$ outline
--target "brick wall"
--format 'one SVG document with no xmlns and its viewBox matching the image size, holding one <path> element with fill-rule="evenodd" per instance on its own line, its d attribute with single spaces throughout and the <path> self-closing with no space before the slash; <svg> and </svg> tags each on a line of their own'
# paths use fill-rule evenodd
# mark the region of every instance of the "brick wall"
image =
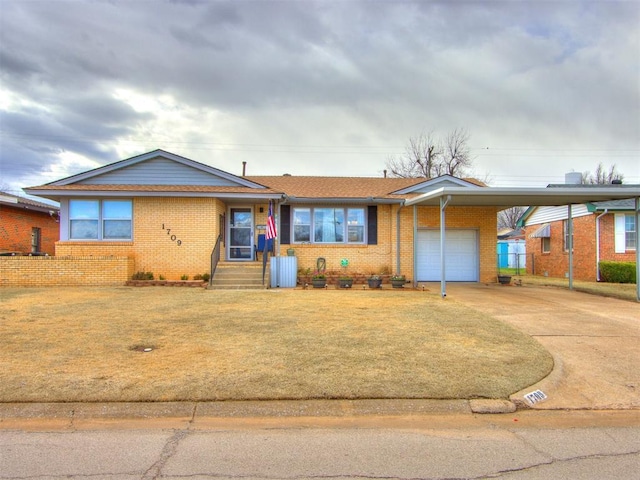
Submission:
<svg viewBox="0 0 640 480">
<path fill-rule="evenodd" d="M 179 280 L 183 274 L 191 278 L 196 274 L 202 274 L 210 271 L 210 256 L 218 235 L 219 215 L 225 212 L 225 206 L 219 200 L 206 198 L 166 198 L 140 197 L 133 200 L 133 242 L 89 242 L 65 241 L 56 243 L 56 255 L 84 256 L 89 255 L 105 256 L 114 255 L 132 257 L 134 262 L 134 272 L 143 271 L 153 273 L 156 279 L 161 275 L 168 280 Z"/>
<path fill-rule="evenodd" d="M 41 229 L 41 244 L 40 251 L 53 256 L 55 249 L 55 243 L 59 238 L 59 224 L 56 222 L 57 216 L 51 217 L 48 213 L 18 208 L 13 208 L 2 205 L 0 208 L 0 251 L 13 251 L 25 253 L 32 252 L 31 243 L 32 228 L 37 227 Z"/>
<path fill-rule="evenodd" d="M 130 278 L 133 273 L 133 259 L 126 257 L 75 256 L 67 257 L 23 257 L 0 257 L 0 286 L 26 287 L 55 286 L 76 286 L 80 285 L 97 286 L 123 285 L 126 280 Z"/>
<path fill-rule="evenodd" d="M 397 238 L 396 219 L 399 206 L 393 205 L 379 205 L 378 210 L 378 245 L 368 245 L 291 245 L 298 259 L 299 268 L 315 270 L 317 257 L 324 257 L 327 262 L 327 270 L 341 272 L 340 260 L 344 258 L 349 260 L 348 271 L 354 273 L 396 273 L 397 253 Z M 465 228 L 478 230 L 479 236 L 480 282 L 495 282 L 497 273 L 496 264 L 496 247 L 497 211 L 495 207 L 448 207 L 446 213 L 446 228 Z M 400 217 L 400 272 L 406 275 L 408 279 L 413 279 L 413 207 L 401 208 Z M 439 228 L 440 216 L 439 207 L 418 207 L 418 228 Z M 288 245 L 282 245 L 281 254 L 285 256 Z"/>
<path fill-rule="evenodd" d="M 209 272 L 210 257 L 219 229 L 219 216 L 226 212 L 226 206 L 220 200 L 191 198 L 161 198 L 145 197 L 134 199 L 134 237 L 132 242 L 93 242 L 65 241 L 56 243 L 56 255 L 82 257 L 91 255 L 129 257 L 133 258 L 133 272 L 150 271 L 157 279 L 161 275 L 168 280 L 178 280 L 183 274 L 192 278 L 195 274 Z M 341 266 L 341 259 L 347 259 L 349 263 L 346 273 L 396 273 L 397 230 L 396 224 L 398 205 L 378 205 L 378 245 L 280 245 L 280 255 L 286 255 L 289 247 L 293 248 L 298 259 L 298 268 L 315 270 L 318 257 L 326 258 L 327 270 L 339 272 L 345 271 Z M 480 282 L 493 282 L 496 278 L 496 207 L 448 207 L 446 214 L 446 228 L 469 228 L 479 232 Z M 413 280 L 413 207 L 401 209 L 400 253 L 401 265 L 400 272 Z M 418 207 L 418 228 L 439 228 L 439 207 Z M 267 204 L 254 206 L 255 224 L 266 225 Z M 262 205 L 263 213 L 258 210 Z"/>
<path fill-rule="evenodd" d="M 552 277 L 564 278 L 568 276 L 569 268 L 569 252 L 564 250 L 564 234 L 563 221 L 550 222 L 550 253 L 542 253 L 542 238 L 529 238 L 529 234 L 538 229 L 539 225 L 528 226 L 525 231 L 527 257 L 527 273 Z M 573 218 L 574 241 L 573 258 L 573 271 L 575 279 L 584 280 L 595 280 L 596 276 L 595 227 L 595 215 Z"/>
<path fill-rule="evenodd" d="M 615 219 L 614 214 L 608 214 L 600 218 L 600 260 L 605 261 L 634 262 L 636 261 L 636 255 L 634 250 L 628 250 L 623 254 L 619 253 L 615 253 Z"/>
<path fill-rule="evenodd" d="M 530 225 L 525 232 L 527 257 L 527 273 L 552 277 L 564 278 L 568 276 L 569 266 L 568 252 L 563 250 L 563 221 L 557 221 L 550 224 L 551 234 L 550 240 L 551 244 L 550 253 L 542 253 L 542 239 L 536 238 L 529 238 L 529 234 L 536 230 L 541 225 Z M 596 214 L 573 219 L 574 239 L 573 264 L 574 280 L 596 281 L 597 277 L 596 252 Z M 635 251 L 629 251 L 624 254 L 616 254 L 614 246 L 614 214 L 608 214 L 600 218 L 600 261 L 616 261 L 635 262 Z"/>
</svg>

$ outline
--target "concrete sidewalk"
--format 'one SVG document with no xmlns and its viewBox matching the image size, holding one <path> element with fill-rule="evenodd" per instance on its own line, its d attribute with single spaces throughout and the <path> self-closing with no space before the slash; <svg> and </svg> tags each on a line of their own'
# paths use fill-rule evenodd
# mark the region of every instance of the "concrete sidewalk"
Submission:
<svg viewBox="0 0 640 480">
<path fill-rule="evenodd" d="M 229 419 L 250 418 L 282 419 L 287 418 L 361 418 L 373 416 L 402 417 L 406 416 L 436 414 L 506 413 L 515 411 L 515 407 L 529 408 L 524 399 L 525 394 L 538 389 L 544 391 L 548 399 L 531 407 L 537 410 L 636 410 L 640 416 L 640 308 L 637 303 L 601 297 L 550 287 L 523 287 L 476 284 L 449 284 L 446 301 L 462 303 L 506 322 L 534 337 L 550 351 L 556 363 L 551 374 L 540 382 L 512 395 L 511 402 L 503 400 L 340 400 L 215 402 L 129 403 L 0 403 L 0 428 L 8 428 L 31 420 L 62 428 L 87 421 L 124 419 L 139 420 L 155 419 L 180 423 L 209 418 Z M 439 291 L 439 286 L 428 286 L 434 291 Z"/>
</svg>

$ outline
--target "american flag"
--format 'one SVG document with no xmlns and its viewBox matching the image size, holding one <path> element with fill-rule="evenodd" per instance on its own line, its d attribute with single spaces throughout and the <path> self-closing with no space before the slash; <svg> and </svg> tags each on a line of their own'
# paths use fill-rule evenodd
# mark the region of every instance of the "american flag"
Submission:
<svg viewBox="0 0 640 480">
<path fill-rule="evenodd" d="M 267 240 L 272 239 L 277 237 L 277 234 L 275 222 L 273 214 L 273 205 L 272 201 L 269 202 L 268 213 L 266 231 L 265 237 Z"/>
</svg>

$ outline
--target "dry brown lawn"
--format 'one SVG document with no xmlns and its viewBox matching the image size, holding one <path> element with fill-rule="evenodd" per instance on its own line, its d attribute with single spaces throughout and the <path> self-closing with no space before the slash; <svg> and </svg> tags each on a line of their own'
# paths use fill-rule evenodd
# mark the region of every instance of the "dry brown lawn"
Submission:
<svg viewBox="0 0 640 480">
<path fill-rule="evenodd" d="M 574 280 L 573 285 L 574 290 L 592 294 L 620 299 L 624 300 L 637 301 L 637 289 L 636 284 L 626 284 L 599 282 L 590 282 Z M 561 288 L 568 288 L 569 284 L 568 279 L 529 275 L 517 276 L 513 277 L 521 280 L 525 284 L 544 286 L 551 286 Z"/>
<path fill-rule="evenodd" d="M 503 398 L 546 377 L 552 367 L 552 357 L 535 340 L 499 321 L 431 292 L 413 291 L 327 290 L 209 291 L 201 289 L 154 287 L 140 288 L 118 287 L 110 288 L 0 288 L 0 402 L 67 401 L 158 401 L 252 399 L 375 398 Z"/>
</svg>

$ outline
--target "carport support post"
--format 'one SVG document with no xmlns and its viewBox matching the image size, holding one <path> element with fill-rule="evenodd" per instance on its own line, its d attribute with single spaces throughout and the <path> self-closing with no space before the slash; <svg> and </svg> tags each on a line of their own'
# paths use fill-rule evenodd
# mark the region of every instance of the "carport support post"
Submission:
<svg viewBox="0 0 640 480">
<path fill-rule="evenodd" d="M 569 272 L 569 289 L 572 290 L 573 288 L 573 234 L 572 211 L 572 206 L 570 203 L 568 206 L 567 235 L 567 246 L 568 250 Z"/>
<path fill-rule="evenodd" d="M 637 301 L 640 302 L 640 197 L 636 197 L 635 202 L 635 220 L 636 242 L 636 287 Z"/>
<path fill-rule="evenodd" d="M 451 199 L 451 195 L 449 195 L 445 198 L 441 196 L 440 199 L 440 249 L 441 271 L 441 298 L 446 298 L 445 262 L 445 234 L 446 230 L 445 225 L 445 210 L 447 205 Z"/>
</svg>

